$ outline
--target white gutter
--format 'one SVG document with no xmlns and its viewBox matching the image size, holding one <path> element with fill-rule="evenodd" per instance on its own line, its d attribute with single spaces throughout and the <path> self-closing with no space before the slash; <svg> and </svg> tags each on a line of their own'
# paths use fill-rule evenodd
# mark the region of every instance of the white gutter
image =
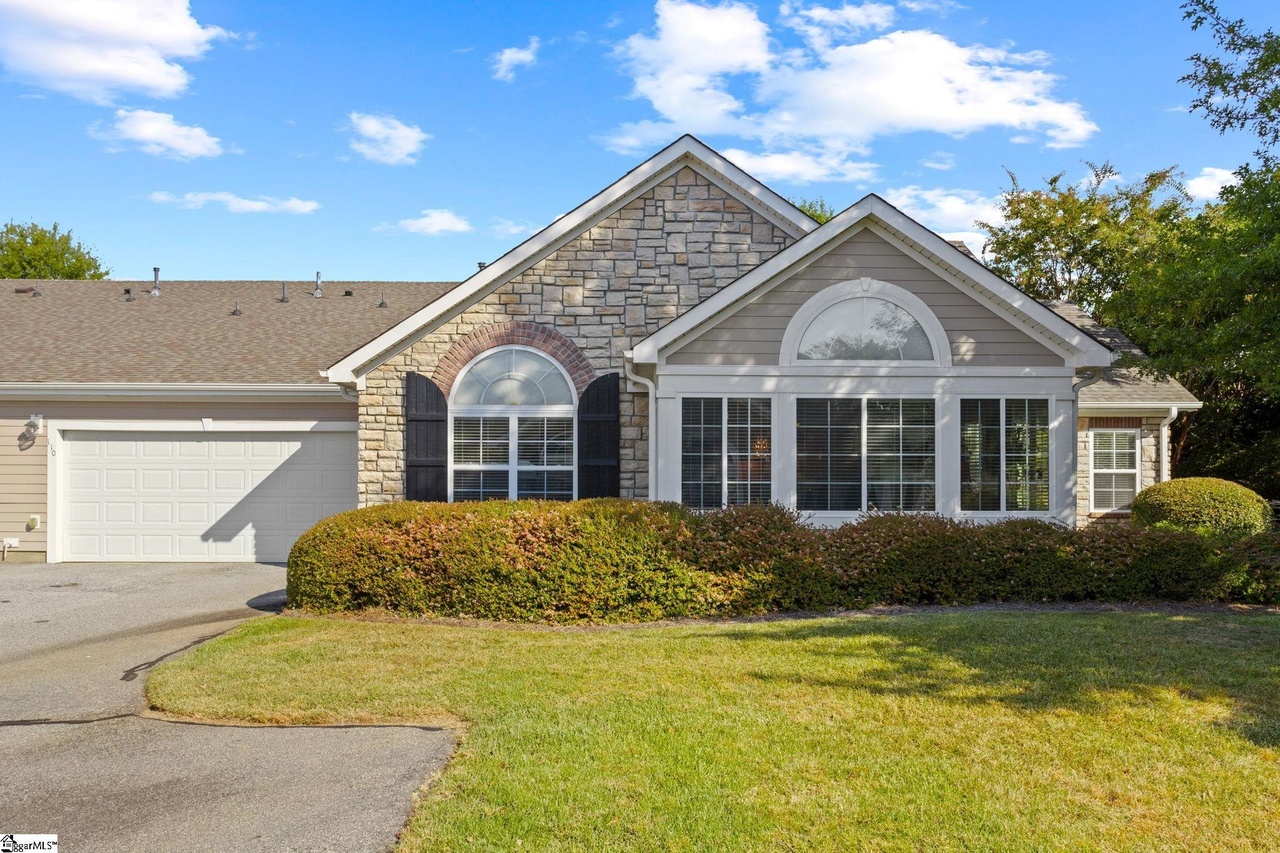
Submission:
<svg viewBox="0 0 1280 853">
<path fill-rule="evenodd" d="M 1073 385 L 1072 409 L 1073 421 L 1073 429 L 1078 429 L 1080 404 L 1079 396 L 1081 390 L 1099 381 L 1103 375 L 1103 370 L 1099 368 L 1086 373 L 1085 377 Z"/>
<path fill-rule="evenodd" d="M 0 382 L 0 397 L 31 399 L 59 398 L 70 399 L 139 398 L 265 398 L 315 400 L 343 400 L 340 387 L 332 384 L 270 383 L 77 383 L 55 382 Z"/>
<path fill-rule="evenodd" d="M 1179 414 L 1178 406 L 1170 406 L 1168 416 L 1162 420 L 1159 426 L 1159 432 L 1161 451 L 1161 459 L 1160 482 L 1169 481 L 1171 472 L 1169 438 L 1169 427 Z"/>
<path fill-rule="evenodd" d="M 633 351 L 629 350 L 624 352 L 623 366 L 625 375 L 630 379 L 646 387 L 649 395 L 648 422 L 648 500 L 656 500 L 657 482 L 656 472 L 657 462 L 657 435 L 658 429 L 656 383 L 634 372 Z"/>
</svg>

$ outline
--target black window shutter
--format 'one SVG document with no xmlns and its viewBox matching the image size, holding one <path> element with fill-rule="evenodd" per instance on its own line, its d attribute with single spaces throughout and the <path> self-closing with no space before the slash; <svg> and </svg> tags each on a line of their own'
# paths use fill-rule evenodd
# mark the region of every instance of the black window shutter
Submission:
<svg viewBox="0 0 1280 853">
<path fill-rule="evenodd" d="M 407 500 L 443 502 L 447 500 L 447 401 L 439 387 L 428 378 L 416 373 L 407 373 L 406 378 L 405 406 L 406 410 L 405 443 L 406 465 L 405 495 Z"/>
<path fill-rule="evenodd" d="M 620 376 L 616 372 L 598 378 L 589 385 L 580 398 L 578 410 L 578 494 L 579 498 L 616 497 L 620 495 L 620 423 L 619 404 Z"/>
</svg>

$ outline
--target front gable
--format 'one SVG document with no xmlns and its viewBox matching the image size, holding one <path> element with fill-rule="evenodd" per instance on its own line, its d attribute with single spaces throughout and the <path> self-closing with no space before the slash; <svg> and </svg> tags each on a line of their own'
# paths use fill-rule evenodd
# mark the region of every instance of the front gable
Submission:
<svg viewBox="0 0 1280 853">
<path fill-rule="evenodd" d="M 862 279 L 886 282 L 922 300 L 943 324 L 954 364 L 972 367 L 1102 367 L 1111 364 L 1112 352 L 1103 344 L 876 196 L 871 194 L 636 346 L 632 354 L 637 364 L 777 366 L 785 328 L 805 301 L 832 284 Z"/>
<path fill-rule="evenodd" d="M 786 331 L 802 307 L 822 291 L 842 283 L 865 279 L 889 283 L 916 297 L 939 322 L 947 340 L 951 365 L 972 367 L 1063 366 L 1064 357 L 996 313 L 894 242 L 883 229 L 865 220 L 840 240 L 831 243 L 806 265 L 782 277 L 776 285 L 665 354 L 666 365 L 727 365 L 778 366 L 787 360 L 780 350 Z"/>
<path fill-rule="evenodd" d="M 611 285 L 611 290 L 633 289 L 632 304 L 642 299 L 677 309 L 659 312 L 664 320 L 675 316 L 818 226 L 806 214 L 693 137 L 686 135 L 465 281 L 445 297 L 435 301 L 348 355 L 325 372 L 330 382 L 357 386 L 372 370 L 502 289 L 512 293 L 526 285 L 554 288 L 606 277 L 626 278 L 626 286 Z M 689 239 L 694 233 L 714 239 Z M 638 331 L 639 338 L 655 330 Z M 510 305 L 523 301 L 509 298 Z"/>
</svg>

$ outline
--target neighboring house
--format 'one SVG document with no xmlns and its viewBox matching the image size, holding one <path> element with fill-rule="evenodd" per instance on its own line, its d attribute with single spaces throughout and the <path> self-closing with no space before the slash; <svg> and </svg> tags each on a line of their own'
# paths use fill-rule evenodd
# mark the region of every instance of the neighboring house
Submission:
<svg viewBox="0 0 1280 853">
<path fill-rule="evenodd" d="M 1137 489 L 1168 476 L 1167 422 L 1200 405 L 1180 386 L 1109 365 L 1130 343 L 1069 306 L 1040 304 L 874 194 L 822 226 L 698 141 L 685 136 L 463 283 L 329 283 L 317 299 L 309 283 L 293 283 L 284 303 L 279 282 L 169 282 L 153 297 L 148 283 L 62 282 L 5 284 L 5 344 L 0 350 L 0 533 L 21 541 L 10 557 L 62 560 L 283 560 L 295 536 L 320 517 L 342 509 L 400 499 L 563 498 L 613 495 L 680 501 L 699 507 L 774 500 L 831 525 L 871 510 L 935 512 L 965 518 L 1029 517 L 1075 524 L 1120 513 Z"/>
</svg>

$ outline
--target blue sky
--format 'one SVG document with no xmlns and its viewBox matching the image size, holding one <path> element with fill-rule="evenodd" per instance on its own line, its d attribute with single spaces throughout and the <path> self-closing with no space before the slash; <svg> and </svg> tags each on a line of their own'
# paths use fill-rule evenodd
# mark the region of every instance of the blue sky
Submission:
<svg viewBox="0 0 1280 853">
<path fill-rule="evenodd" d="M 839 209 L 875 191 L 938 231 L 978 242 L 971 220 L 990 217 L 1010 168 L 1026 186 L 1057 172 L 1083 177 L 1086 161 L 1112 161 L 1128 179 L 1176 162 L 1194 195 L 1208 197 L 1253 148 L 1248 136 L 1221 137 L 1186 107 L 1193 94 L 1177 81 L 1190 54 L 1213 48 L 1207 32 L 1191 33 L 1174 1 L 1118 0 L 1047 3 L 922 0 L 860 3 L 638 2 L 252 2 L 219 0 L 0 0 L 1 219 L 68 226 L 123 279 L 147 278 L 156 264 L 169 279 L 328 279 L 457 280 L 581 202 L 684 132 L 693 132 L 785 196 L 824 197 Z M 1280 7 L 1271 0 L 1222 0 L 1223 12 L 1263 29 L 1280 25 Z"/>
</svg>

